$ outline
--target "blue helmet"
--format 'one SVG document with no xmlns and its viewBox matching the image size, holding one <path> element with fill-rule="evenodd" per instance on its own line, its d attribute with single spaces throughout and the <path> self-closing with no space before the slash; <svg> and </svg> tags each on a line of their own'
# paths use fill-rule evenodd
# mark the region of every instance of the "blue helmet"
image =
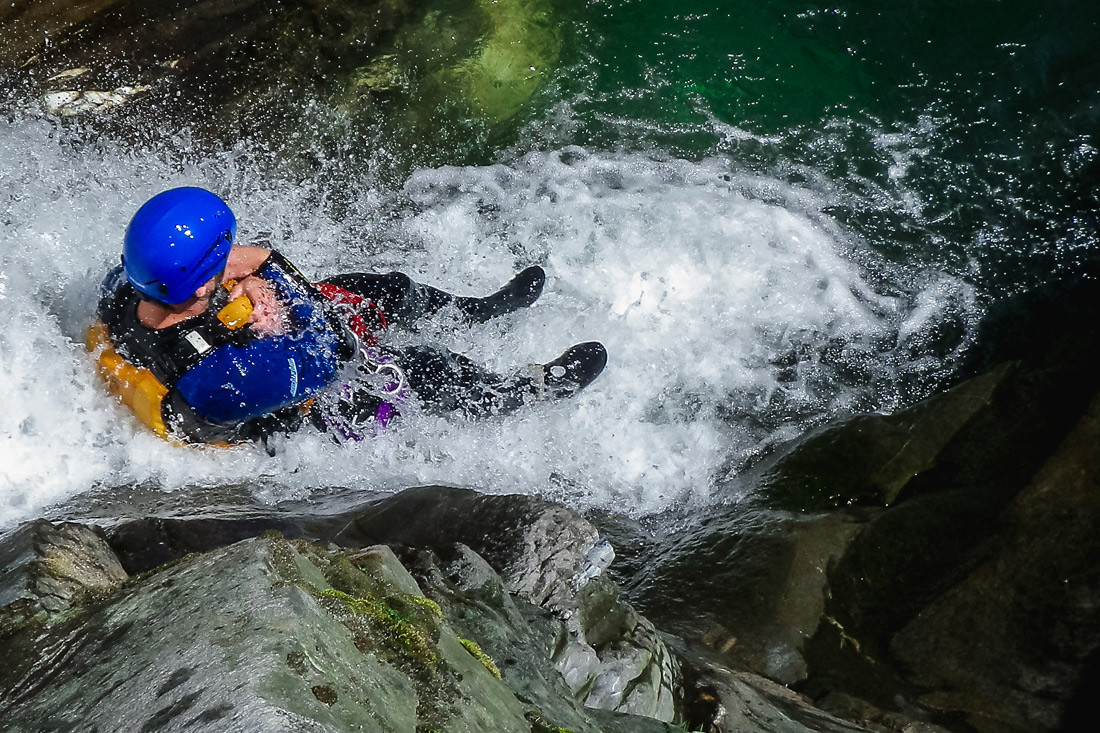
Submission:
<svg viewBox="0 0 1100 733">
<path fill-rule="evenodd" d="M 236 231 L 236 219 L 226 203 L 218 196 L 201 188 L 181 187 L 162 192 L 145 203 L 132 218 L 125 235 L 123 261 L 127 279 L 138 291 L 155 300 L 170 304 L 180 304 L 192 297 L 197 289 L 225 268 Z"/>
</svg>

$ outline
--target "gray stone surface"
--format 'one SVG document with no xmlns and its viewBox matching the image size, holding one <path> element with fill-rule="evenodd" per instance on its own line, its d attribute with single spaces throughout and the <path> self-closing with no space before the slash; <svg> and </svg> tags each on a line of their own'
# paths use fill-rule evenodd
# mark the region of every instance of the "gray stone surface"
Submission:
<svg viewBox="0 0 1100 733">
<path fill-rule="evenodd" d="M 717 666 L 700 664 L 700 682 L 715 692 L 716 706 L 713 727 L 723 733 L 745 732 L 764 733 L 808 733 L 812 731 L 834 733 L 865 733 L 868 728 L 830 715 L 814 707 L 810 702 L 784 687 L 759 676 L 736 672 Z"/>
<path fill-rule="evenodd" d="M 495 662 L 506 684 L 522 699 L 527 700 L 557 725 L 576 730 L 589 730 L 599 728 L 555 670 L 551 660 L 558 622 L 551 614 L 509 594 L 499 576 L 485 560 L 464 545 L 457 544 L 433 550 L 410 550 L 404 560 L 429 597 L 438 602 L 448 623 L 464 638 L 474 639 Z"/>
<path fill-rule="evenodd" d="M 6 731 L 85 730 L 138 731 L 331 731 L 557 733 L 668 733 L 705 724 L 710 731 L 748 730 L 781 733 L 855 731 L 772 682 L 693 660 L 691 701 L 684 701 L 681 656 L 655 628 L 620 598 L 617 585 L 600 575 L 578 590 L 566 609 L 539 607 L 509 590 L 493 566 L 469 547 L 456 543 L 425 548 L 377 545 L 344 549 L 331 543 L 313 544 L 268 532 L 261 537 L 179 559 L 112 589 L 84 595 L 63 614 L 23 615 L 0 629 L 8 664 L 0 670 L 0 715 Z M 58 538 L 99 537 L 93 530 L 74 526 L 42 533 L 59 545 Z M 33 532 L 27 531 L 21 545 L 9 541 L 0 546 L 6 557 L 25 560 Z M 77 546 L 99 565 L 105 547 L 91 542 Z M 565 659 L 573 660 L 566 671 L 580 671 L 568 681 L 559 671 Z"/>
<path fill-rule="evenodd" d="M 514 495 L 495 496 L 442 487 L 421 487 L 379 501 L 359 514 L 336 539 L 341 545 L 380 542 L 440 548 L 448 543 L 461 543 L 486 559 L 503 581 L 503 589 L 522 600 L 549 611 L 558 627 L 553 660 L 573 691 L 587 706 L 646 716 L 669 722 L 680 720 L 681 667 L 650 624 L 621 599 L 617 586 L 598 575 L 586 578 L 586 559 L 597 545 L 599 534 L 593 525 L 574 511 L 534 497 Z M 588 582 L 579 588 L 581 577 Z"/>
<path fill-rule="evenodd" d="M 465 544 L 487 560 L 500 575 L 509 591 L 534 604 L 557 610 L 569 607 L 575 594 L 571 581 L 580 572 L 585 557 L 597 542 L 598 532 L 594 526 L 574 511 L 535 497 L 518 495 L 485 495 L 469 490 L 435 486 L 427 486 L 407 490 L 379 501 L 364 509 L 336 538 L 337 544 L 346 545 L 384 543 L 427 547 L 442 546 L 457 542 Z"/>
<path fill-rule="evenodd" d="M 11 605 L 18 602 L 19 613 L 33 616 L 38 613 L 60 614 L 88 598 L 111 591 L 127 580 L 128 575 L 105 540 L 91 527 L 73 523 L 53 524 L 42 519 L 19 527 L 0 541 L 0 608 L 9 607 L 9 616 L 17 610 Z"/>
<path fill-rule="evenodd" d="M 458 638 L 429 606 L 415 603 L 414 582 L 385 548 L 361 554 L 352 562 L 309 549 L 303 554 L 281 539 L 254 539 L 186 560 L 145 579 L 81 620 L 14 636 L 9 648 L 17 653 L 0 676 L 0 715 L 7 731 L 79 730 L 332 731 L 531 731 L 526 715 L 531 708 L 520 701 L 458 642 Z M 356 595 L 373 587 L 380 596 Z"/>
</svg>

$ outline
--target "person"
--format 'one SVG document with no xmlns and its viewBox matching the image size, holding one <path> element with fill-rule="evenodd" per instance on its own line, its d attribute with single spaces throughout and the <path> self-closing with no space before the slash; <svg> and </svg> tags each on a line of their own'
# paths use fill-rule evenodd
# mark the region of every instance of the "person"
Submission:
<svg viewBox="0 0 1100 733">
<path fill-rule="evenodd" d="M 311 423 L 339 440 L 360 439 L 382 428 L 412 401 L 436 414 L 456 413 L 475 418 L 508 413 L 534 401 L 567 398 L 590 384 L 603 371 L 608 355 L 599 342 L 578 343 L 553 360 L 500 376 L 466 357 L 429 344 L 398 345 L 385 335 L 397 327 L 416 334 L 418 321 L 450 308 L 462 323 L 476 324 L 532 304 L 542 292 L 546 275 L 540 266 L 528 267 L 487 298 L 457 296 L 417 282 L 402 273 L 347 273 L 313 284 L 276 250 L 236 244 L 236 219 L 225 200 L 202 188 L 182 187 L 159 193 L 140 207 L 126 230 L 121 264 L 106 276 L 97 313 L 113 351 L 124 365 L 148 376 L 156 403 L 151 421 L 162 420 L 167 436 L 182 442 L 241 442 L 261 439 Z"/>
</svg>

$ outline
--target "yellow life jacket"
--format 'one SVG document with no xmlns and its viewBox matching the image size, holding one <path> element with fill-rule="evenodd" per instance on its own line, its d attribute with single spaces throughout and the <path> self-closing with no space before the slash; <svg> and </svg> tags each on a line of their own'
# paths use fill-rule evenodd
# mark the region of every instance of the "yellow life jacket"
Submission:
<svg viewBox="0 0 1100 733">
<path fill-rule="evenodd" d="M 86 346 L 87 350 L 97 356 L 98 371 L 105 381 L 109 391 L 120 399 L 137 417 L 140 421 L 164 439 L 171 439 L 162 414 L 163 399 L 169 391 L 149 370 L 135 366 L 119 355 L 112 345 L 106 326 L 97 318 L 87 331 Z"/>
<path fill-rule="evenodd" d="M 88 329 L 86 337 L 86 349 L 96 357 L 98 370 L 109 391 L 131 410 L 140 421 L 162 438 L 174 441 L 164 420 L 163 401 L 169 390 L 150 370 L 133 365 L 115 350 L 107 326 L 97 317 Z M 252 312 L 252 303 L 246 296 L 241 296 L 227 304 L 216 316 L 230 330 L 238 329 L 247 324 Z M 233 287 L 231 282 L 226 284 L 227 289 Z"/>
</svg>

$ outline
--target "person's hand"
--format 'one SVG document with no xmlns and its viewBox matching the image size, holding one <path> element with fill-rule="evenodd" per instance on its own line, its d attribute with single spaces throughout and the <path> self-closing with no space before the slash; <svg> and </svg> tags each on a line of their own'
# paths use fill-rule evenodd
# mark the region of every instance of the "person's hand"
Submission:
<svg viewBox="0 0 1100 733">
<path fill-rule="evenodd" d="M 276 335 L 283 333 L 285 328 L 284 313 L 272 285 L 262 278 L 250 275 L 245 277 L 237 282 L 230 292 L 230 301 L 242 295 L 248 296 L 253 308 L 249 323 L 259 336 Z"/>
</svg>

